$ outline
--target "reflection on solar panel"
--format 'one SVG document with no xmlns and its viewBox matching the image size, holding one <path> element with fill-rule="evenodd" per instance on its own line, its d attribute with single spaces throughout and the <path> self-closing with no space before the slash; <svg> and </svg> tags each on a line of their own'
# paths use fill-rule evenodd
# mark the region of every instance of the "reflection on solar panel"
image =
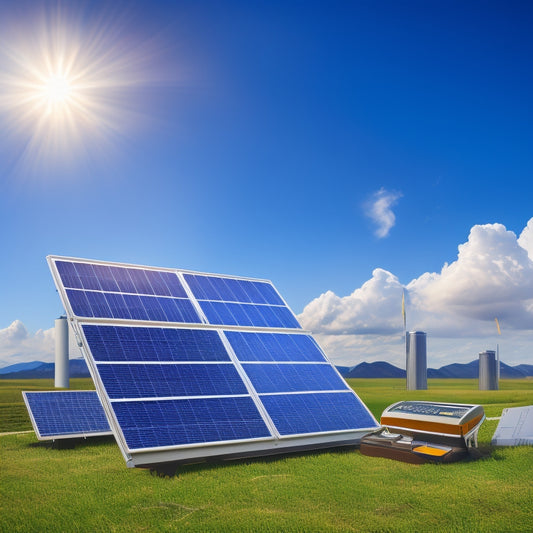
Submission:
<svg viewBox="0 0 533 533">
<path fill-rule="evenodd" d="M 202 460 L 211 457 L 264 455 L 286 451 L 358 443 L 361 437 L 378 426 L 373 416 L 341 377 L 312 337 L 301 328 L 295 316 L 270 281 L 79 259 L 51 256 L 47 259 L 73 329 L 82 348 L 105 411 L 128 466 L 146 466 L 161 462 Z"/>
<path fill-rule="evenodd" d="M 34 430 L 39 440 L 49 440 L 106 435 L 112 435 L 111 430 L 96 391 L 82 391 L 75 390 L 71 391 L 22 392 Z"/>
</svg>

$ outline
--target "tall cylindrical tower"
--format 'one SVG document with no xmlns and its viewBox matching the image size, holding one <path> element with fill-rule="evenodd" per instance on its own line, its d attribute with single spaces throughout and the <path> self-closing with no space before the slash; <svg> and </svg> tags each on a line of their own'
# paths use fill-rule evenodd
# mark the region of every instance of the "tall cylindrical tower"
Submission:
<svg viewBox="0 0 533 533">
<path fill-rule="evenodd" d="M 406 368 L 407 390 L 427 390 L 427 353 L 426 332 L 413 331 L 406 334 Z"/>
<path fill-rule="evenodd" d="M 498 378 L 497 373 L 496 352 L 488 349 L 487 351 L 479 353 L 479 390 L 498 390 Z"/>
<path fill-rule="evenodd" d="M 69 388 L 69 351 L 68 328 L 68 322 L 66 316 L 62 316 L 55 320 L 55 388 Z"/>
</svg>

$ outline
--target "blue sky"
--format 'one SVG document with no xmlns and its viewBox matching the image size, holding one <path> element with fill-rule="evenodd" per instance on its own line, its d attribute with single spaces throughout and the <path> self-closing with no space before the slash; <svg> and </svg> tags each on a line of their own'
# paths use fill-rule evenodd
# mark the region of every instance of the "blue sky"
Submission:
<svg viewBox="0 0 533 533">
<path fill-rule="evenodd" d="M 526 2 L 236 2 L 70 2 L 1 2 L 0 7 L 0 126 L 5 133 L 0 150 L 0 301 L 0 361 L 5 364 L 40 355 L 43 336 L 63 310 L 44 257 L 53 254 L 181 268 L 271 279 L 305 326 L 314 331 L 333 361 L 341 363 L 384 359 L 402 366 L 401 290 L 407 290 L 408 327 L 427 330 L 429 366 L 473 360 L 479 352 L 500 342 L 504 362 L 533 364 L 533 285 L 525 273 L 533 273 L 533 196 L 531 182 L 533 166 L 533 74 L 531 69 L 533 5 Z M 45 46 L 64 48 L 80 64 L 89 62 L 100 85 L 85 92 L 100 105 L 85 122 L 74 113 L 69 131 L 55 125 L 53 143 L 46 121 L 25 103 L 23 89 L 12 81 L 26 76 L 29 64 L 38 65 Z M 502 338 L 496 337 L 493 317 L 502 322 Z M 459 245 L 463 245 L 463 263 L 458 258 Z M 65 37 L 54 42 L 55 30 Z M 439 283 L 428 289 L 428 278 Z M 387 312 L 376 312 L 385 301 Z"/>
</svg>

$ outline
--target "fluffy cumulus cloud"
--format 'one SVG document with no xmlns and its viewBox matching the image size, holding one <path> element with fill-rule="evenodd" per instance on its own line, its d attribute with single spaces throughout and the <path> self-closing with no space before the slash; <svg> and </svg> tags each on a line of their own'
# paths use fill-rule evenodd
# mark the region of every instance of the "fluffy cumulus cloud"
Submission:
<svg viewBox="0 0 533 533">
<path fill-rule="evenodd" d="M 40 330 L 33 334 L 29 333 L 23 323 L 19 320 L 16 320 L 5 328 L 0 330 L 0 366 L 5 366 L 17 363 L 31 361 L 53 361 L 54 353 L 54 329 Z"/>
<path fill-rule="evenodd" d="M 406 296 L 407 328 L 426 331 L 428 335 L 428 356 L 430 367 L 453 362 L 467 362 L 477 357 L 477 353 L 500 342 L 507 355 L 501 358 L 508 363 L 533 363 L 533 217 L 519 237 L 500 224 L 477 225 L 472 228 L 467 242 L 459 246 L 457 259 L 453 263 L 444 265 L 441 272 L 425 273 L 405 286 L 391 273 L 381 269 L 374 270 L 370 279 L 348 296 L 340 297 L 329 291 L 309 303 L 299 317 L 304 328 L 313 331 L 333 361 L 346 364 L 355 364 L 362 361 L 386 360 L 402 366 L 404 358 L 402 313 L 401 309 L 402 291 Z M 502 329 L 502 337 L 497 336 L 495 318 L 499 319 Z"/>
<path fill-rule="evenodd" d="M 529 258 L 533 261 L 533 218 L 531 218 L 526 226 L 522 232 L 518 240 L 518 244 L 525 249 L 528 254 Z"/>
<path fill-rule="evenodd" d="M 370 200 L 365 205 L 365 214 L 372 220 L 376 227 L 375 234 L 378 238 L 384 238 L 388 236 L 390 231 L 395 224 L 396 218 L 392 208 L 401 196 L 401 193 L 392 191 L 388 191 L 382 188 L 380 190 L 373 194 Z"/>
<path fill-rule="evenodd" d="M 473 227 L 466 243 L 459 246 L 458 258 L 454 263 L 444 266 L 440 274 L 426 274 L 411 282 L 407 287 L 415 309 L 426 316 L 432 313 L 446 317 L 457 317 L 457 322 L 462 321 L 463 326 L 473 327 L 476 322 L 492 321 L 497 317 L 514 329 L 528 329 L 533 327 L 533 263 L 525 249 L 521 246 L 514 233 L 506 230 L 502 224 L 493 224 Z"/>
<path fill-rule="evenodd" d="M 370 279 L 348 296 L 340 297 L 329 291 L 309 303 L 305 308 L 300 318 L 304 327 L 321 334 L 345 335 L 378 334 L 392 334 L 399 331 L 401 318 L 400 313 L 401 300 L 403 288 L 396 276 L 382 269 L 375 269 Z"/>
<path fill-rule="evenodd" d="M 7 327 L 0 330 L 0 368 L 17 363 L 34 361 L 53 362 L 55 351 L 55 341 L 54 328 L 44 330 L 40 330 L 31 334 L 20 320 L 16 320 Z M 70 334 L 69 338 L 70 344 L 69 349 L 71 358 L 76 358 L 82 356 L 75 342 L 74 335 Z"/>
</svg>

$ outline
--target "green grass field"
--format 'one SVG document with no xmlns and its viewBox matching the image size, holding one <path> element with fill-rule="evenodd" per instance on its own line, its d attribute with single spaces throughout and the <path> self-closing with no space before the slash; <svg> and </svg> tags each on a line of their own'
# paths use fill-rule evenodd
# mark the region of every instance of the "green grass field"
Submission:
<svg viewBox="0 0 533 533">
<path fill-rule="evenodd" d="M 533 531 L 532 485 L 533 447 L 496 448 L 489 445 L 498 421 L 485 421 L 480 432 L 479 459 L 444 465 L 414 465 L 361 455 L 357 449 L 350 448 L 272 458 L 213 464 L 181 466 L 177 477 L 164 478 L 151 475 L 148 470 L 128 469 L 113 439 L 88 439 L 73 449 L 54 449 L 48 444 L 38 442 L 33 432 L 0 436 L 0 532 L 55 531 L 256 531 L 261 532 L 346 531 L 467 532 Z M 488 417 L 500 416 L 502 408 L 533 404 L 533 380 L 502 380 L 499 391 L 478 391 L 477 380 L 429 380 L 428 391 L 405 391 L 405 380 L 362 380 L 348 380 L 377 418 L 388 404 L 404 399 L 422 399 L 483 404 Z M 19 391 L 53 389 L 53 380 L 0 381 L 0 432 L 27 431 L 32 427 Z M 71 388 L 82 389 L 93 388 L 91 380 L 71 380 Z"/>
</svg>

